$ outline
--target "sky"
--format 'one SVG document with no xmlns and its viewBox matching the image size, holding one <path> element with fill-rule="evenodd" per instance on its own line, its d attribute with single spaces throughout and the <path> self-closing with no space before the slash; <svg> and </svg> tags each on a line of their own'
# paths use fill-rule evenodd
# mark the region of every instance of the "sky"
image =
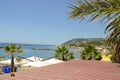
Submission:
<svg viewBox="0 0 120 80">
<path fill-rule="evenodd" d="M 105 26 L 105 24 L 104 24 L 99 20 L 96 21 L 91 23 L 90 22 L 86 20 L 80 21 L 74 20 L 69 18 L 69 14 L 71 10 L 68 6 L 71 4 L 75 3 L 75 0 L 0 0 L 0 42 L 22 43 L 37 44 L 44 44 L 55 45 L 59 45 L 69 40 L 76 38 L 104 38 L 105 36 L 104 32 Z"/>
</svg>

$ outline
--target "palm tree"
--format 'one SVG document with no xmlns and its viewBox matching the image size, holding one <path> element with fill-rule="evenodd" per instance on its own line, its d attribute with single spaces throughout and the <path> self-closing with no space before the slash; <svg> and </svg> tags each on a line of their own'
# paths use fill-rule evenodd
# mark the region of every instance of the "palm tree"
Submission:
<svg viewBox="0 0 120 80">
<path fill-rule="evenodd" d="M 57 53 L 53 56 L 56 58 L 60 60 L 66 61 L 72 59 L 74 59 L 74 57 L 73 53 L 69 53 L 69 48 L 68 47 L 63 45 L 64 46 L 58 47 L 57 48 L 55 51 Z"/>
<path fill-rule="evenodd" d="M 97 51 L 97 50 L 94 45 L 88 45 L 85 47 L 85 51 L 84 49 L 80 56 L 82 58 L 80 59 L 91 60 L 101 60 L 102 58 L 101 53 Z"/>
<path fill-rule="evenodd" d="M 22 46 L 18 46 L 17 48 L 16 44 L 12 44 L 9 46 L 4 46 L 3 50 L 11 56 L 11 76 L 15 76 L 14 71 L 14 59 L 15 53 L 23 53 Z"/>
<path fill-rule="evenodd" d="M 116 62 L 120 62 L 120 0 L 83 0 L 85 1 L 81 0 L 77 0 L 77 3 L 79 4 L 71 4 L 70 7 L 72 9 L 70 13 L 70 16 L 69 17 L 73 19 L 83 20 L 88 17 L 89 17 L 89 21 L 93 21 L 97 19 L 101 19 L 101 20 L 106 22 L 107 24 L 105 31 L 105 33 L 109 34 L 108 35 L 107 38 L 107 42 L 109 46 L 114 45 L 115 53 L 114 51 L 116 58 Z"/>
</svg>

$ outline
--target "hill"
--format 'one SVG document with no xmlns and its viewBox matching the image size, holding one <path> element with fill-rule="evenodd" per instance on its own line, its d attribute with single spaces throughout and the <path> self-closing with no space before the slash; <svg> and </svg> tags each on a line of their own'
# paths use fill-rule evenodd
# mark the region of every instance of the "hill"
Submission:
<svg viewBox="0 0 120 80">
<path fill-rule="evenodd" d="M 63 44 L 63 45 L 72 46 L 78 46 L 83 47 L 87 45 L 88 44 L 92 44 L 98 46 L 105 46 L 106 45 L 105 40 L 104 38 L 76 38 L 78 39 L 73 39 L 68 41 L 64 43 Z"/>
</svg>

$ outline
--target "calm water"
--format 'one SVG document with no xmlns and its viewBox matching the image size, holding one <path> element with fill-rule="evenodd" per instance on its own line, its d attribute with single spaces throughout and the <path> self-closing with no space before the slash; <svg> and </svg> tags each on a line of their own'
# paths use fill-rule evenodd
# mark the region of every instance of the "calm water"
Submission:
<svg viewBox="0 0 120 80">
<path fill-rule="evenodd" d="M 25 52 L 23 54 L 15 55 L 17 56 L 21 56 L 27 58 L 33 56 L 35 56 L 43 58 L 47 58 L 51 57 L 56 53 L 54 51 L 50 50 L 34 50 L 31 48 L 50 48 L 51 49 L 52 48 L 53 49 L 57 47 L 53 45 L 23 45 L 23 48 Z M 2 50 L 4 49 L 0 49 L 0 56 L 4 56 L 9 59 L 11 57 Z M 0 43 L 0 46 L 10 45 L 11 44 L 5 43 Z M 77 58 L 79 58 L 79 53 L 76 53 L 73 55 Z M 19 45 L 19 44 L 18 43 L 18 45 Z"/>
</svg>

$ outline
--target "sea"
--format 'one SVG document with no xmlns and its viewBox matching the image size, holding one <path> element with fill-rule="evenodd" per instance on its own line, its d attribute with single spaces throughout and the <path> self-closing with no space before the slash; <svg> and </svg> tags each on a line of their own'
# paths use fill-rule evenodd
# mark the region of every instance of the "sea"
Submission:
<svg viewBox="0 0 120 80">
<path fill-rule="evenodd" d="M 39 57 L 44 59 L 49 58 L 54 56 L 55 52 L 54 50 L 33 50 L 36 48 L 49 49 L 55 49 L 58 47 L 55 45 L 46 45 L 32 44 L 17 44 L 17 46 L 20 45 L 24 46 L 23 47 L 24 53 L 15 55 L 15 57 L 19 56 L 25 58 L 31 57 L 34 56 Z M 0 56 L 4 56 L 7 58 L 5 59 L 10 59 L 10 55 L 6 53 L 3 49 L 4 48 L 0 48 Z M 75 58 L 79 58 L 80 57 L 80 53 L 78 52 L 74 52 L 74 54 Z M 0 47 L 3 47 L 7 45 L 8 46 L 11 44 L 9 43 L 0 43 Z"/>
</svg>

